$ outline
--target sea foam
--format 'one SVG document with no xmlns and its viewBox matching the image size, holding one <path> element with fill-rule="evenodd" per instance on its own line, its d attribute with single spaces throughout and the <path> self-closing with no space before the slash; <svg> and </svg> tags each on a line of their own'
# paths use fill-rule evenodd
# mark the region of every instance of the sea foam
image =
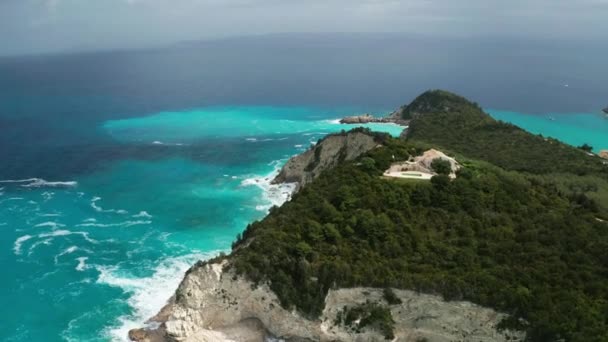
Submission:
<svg viewBox="0 0 608 342">
<path fill-rule="evenodd" d="M 277 176 L 280 171 L 281 167 L 285 162 L 285 160 L 278 160 L 271 163 L 274 167 L 274 170 L 269 174 L 265 176 L 256 176 L 245 179 L 241 183 L 242 186 L 258 186 L 263 192 L 262 204 L 256 205 L 256 210 L 267 212 L 274 206 L 280 206 L 287 201 L 289 201 L 297 186 L 297 183 L 290 183 L 272 184 L 272 180 Z"/>
<path fill-rule="evenodd" d="M 172 295 L 182 279 L 184 273 L 197 261 L 203 259 L 208 259 L 217 255 L 219 251 L 202 254 L 198 253 L 183 256 L 167 258 L 158 264 L 151 275 L 147 277 L 135 277 L 115 266 L 95 266 L 100 273 L 96 282 L 119 288 L 129 295 L 127 302 L 132 309 L 132 314 L 119 317 L 116 325 L 105 329 L 105 334 L 113 341 L 128 341 L 128 331 L 135 328 L 139 328 L 145 325 L 147 320 L 158 312 Z"/>
<path fill-rule="evenodd" d="M 16 255 L 20 255 L 21 253 L 21 248 L 23 243 L 28 240 L 34 237 L 30 235 L 25 235 L 16 239 L 16 240 L 14 243 L 14 249 L 13 247 L 14 252 Z"/>
<path fill-rule="evenodd" d="M 47 181 L 43 179 L 39 178 L 28 178 L 30 179 L 14 180 L 0 180 L 0 183 L 19 183 L 21 187 L 29 188 L 48 187 L 73 187 L 77 186 L 77 181 Z"/>
</svg>

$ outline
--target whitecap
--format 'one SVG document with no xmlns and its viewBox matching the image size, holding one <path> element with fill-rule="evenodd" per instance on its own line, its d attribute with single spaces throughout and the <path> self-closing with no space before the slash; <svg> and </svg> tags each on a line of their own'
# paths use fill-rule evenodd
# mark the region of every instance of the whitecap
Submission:
<svg viewBox="0 0 608 342">
<path fill-rule="evenodd" d="M 45 217 L 57 217 L 62 215 L 59 213 L 44 213 L 42 214 L 37 214 L 38 216 Z"/>
<path fill-rule="evenodd" d="M 267 212 L 272 206 L 279 206 L 290 200 L 292 195 L 297 187 L 297 183 L 290 183 L 272 184 L 272 180 L 277 176 L 280 171 L 282 163 L 283 165 L 286 160 L 279 160 L 269 163 L 274 166 L 274 170 L 270 174 L 263 176 L 256 176 L 245 179 L 241 183 L 242 186 L 258 186 L 263 192 L 262 203 L 256 205 L 256 210 Z"/>
<path fill-rule="evenodd" d="M 38 237 L 40 238 L 57 237 L 73 235 L 80 235 L 87 241 L 94 244 L 100 243 L 98 241 L 91 238 L 90 238 L 88 233 L 79 231 L 75 232 L 67 230 L 56 230 L 51 232 L 39 234 Z"/>
<path fill-rule="evenodd" d="M 258 140 L 255 138 L 247 138 L 244 140 L 252 142 L 256 142 Z"/>
<path fill-rule="evenodd" d="M 75 259 L 78 260 L 78 263 L 76 267 L 75 266 L 75 270 L 80 271 L 84 271 L 87 267 L 86 262 L 88 259 L 88 257 L 80 257 Z"/>
<path fill-rule="evenodd" d="M 49 221 L 47 222 L 45 222 L 37 224 L 33 227 L 50 227 L 55 228 L 64 227 L 65 225 L 60 223 Z"/>
<path fill-rule="evenodd" d="M 20 186 L 28 188 L 35 187 L 73 187 L 77 186 L 77 181 L 47 181 L 43 179 L 39 178 L 28 178 L 30 179 L 12 180 L 0 180 L 0 183 L 27 183 Z"/>
<path fill-rule="evenodd" d="M 128 227 L 138 225 L 144 225 L 151 224 L 151 221 L 147 220 L 138 220 L 136 221 L 128 221 L 117 223 L 111 223 L 105 224 L 101 223 L 91 222 L 79 224 L 76 226 L 83 227 L 100 227 L 104 228 L 109 227 Z"/>
<path fill-rule="evenodd" d="M 152 218 L 152 215 L 145 211 L 140 211 L 138 214 L 134 215 L 131 216 L 134 218 Z"/>
<path fill-rule="evenodd" d="M 163 142 L 159 141 L 153 141 L 152 144 L 159 145 L 163 145 Z"/>
<path fill-rule="evenodd" d="M 67 248 L 59 254 L 54 257 L 54 263 L 57 264 L 58 264 L 58 258 L 65 255 L 70 254 L 78 250 L 78 247 L 76 246 L 71 246 Z"/>
<path fill-rule="evenodd" d="M 98 212 L 109 213 L 114 213 L 124 215 L 129 213 L 125 210 L 119 209 L 118 210 L 114 209 L 104 209 L 98 205 L 97 206 L 97 202 L 101 200 L 101 197 L 94 197 L 91 199 L 91 203 L 90 205 L 94 210 Z"/>
<path fill-rule="evenodd" d="M 150 276 L 138 278 L 114 266 L 94 266 L 100 272 L 97 283 L 119 288 L 130 295 L 127 302 L 132 308 L 132 314 L 119 317 L 116 325 L 105 329 L 106 335 L 113 341 L 128 341 L 128 331 L 145 325 L 147 320 L 158 312 L 172 295 L 182 279 L 184 274 L 196 260 L 206 259 L 216 256 L 218 252 L 200 254 L 193 254 L 165 259 L 158 264 Z"/>
<path fill-rule="evenodd" d="M 21 248 L 23 243 L 28 240 L 34 237 L 30 235 L 25 235 L 16 239 L 16 240 L 14 243 L 14 249 L 13 247 L 14 252 L 16 255 L 20 255 L 21 253 Z"/>
<path fill-rule="evenodd" d="M 48 238 L 50 239 L 47 239 L 35 242 L 28 250 L 28 256 L 31 256 L 34 252 L 37 247 L 41 245 L 50 245 L 52 241 L 52 238 Z"/>
<path fill-rule="evenodd" d="M 44 192 L 41 194 L 44 199 L 44 201 L 48 201 L 52 199 L 54 196 L 54 192 Z"/>
</svg>

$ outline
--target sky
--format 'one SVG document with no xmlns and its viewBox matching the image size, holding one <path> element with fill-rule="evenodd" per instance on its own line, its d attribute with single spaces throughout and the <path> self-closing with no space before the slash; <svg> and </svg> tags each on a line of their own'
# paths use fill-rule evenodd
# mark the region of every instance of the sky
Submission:
<svg viewBox="0 0 608 342">
<path fill-rule="evenodd" d="M 541 39 L 563 39 L 608 40 L 608 0 L 362 0 L 0 0 L 0 55 L 31 54 L 54 52 L 159 46 L 185 41 L 223 38 L 228 37 L 279 33 L 360 32 L 392 32 L 463 37 L 478 36 L 495 36 L 533 37 Z"/>
</svg>

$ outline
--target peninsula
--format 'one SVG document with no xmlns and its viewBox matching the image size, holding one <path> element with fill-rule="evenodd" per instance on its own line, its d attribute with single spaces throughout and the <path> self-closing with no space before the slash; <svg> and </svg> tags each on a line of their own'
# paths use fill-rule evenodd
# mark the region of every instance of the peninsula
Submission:
<svg viewBox="0 0 608 342">
<path fill-rule="evenodd" d="M 270 337 L 291 341 L 596 341 L 608 340 L 608 258 L 608 167 L 601 158 L 555 140 L 533 135 L 513 125 L 494 120 L 475 104 L 455 94 L 438 90 L 426 92 L 399 110 L 401 120 L 409 120 L 408 132 L 398 139 L 364 129 L 327 136 L 305 153 L 289 160 L 274 182 L 297 182 L 299 191 L 281 207 L 271 209 L 267 217 L 251 224 L 237 237 L 230 254 L 197 263 L 188 272 L 166 306 L 144 328 L 132 330 L 128 336 L 135 341 L 236 341 L 261 342 Z M 405 170 L 431 174 L 430 179 L 387 177 L 386 172 Z"/>
</svg>

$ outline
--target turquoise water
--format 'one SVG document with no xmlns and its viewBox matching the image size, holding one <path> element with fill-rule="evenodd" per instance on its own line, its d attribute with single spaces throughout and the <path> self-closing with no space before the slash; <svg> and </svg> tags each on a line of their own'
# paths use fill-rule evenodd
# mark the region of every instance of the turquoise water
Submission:
<svg viewBox="0 0 608 342">
<path fill-rule="evenodd" d="M 601 113 L 557 113 L 535 114 L 520 113 L 511 111 L 487 110 L 496 119 L 512 123 L 528 131 L 533 133 L 555 138 L 574 146 L 580 146 L 586 143 L 592 146 L 595 152 L 604 149 L 608 149 L 608 115 Z"/>
<path fill-rule="evenodd" d="M 125 158 L 107 158 L 98 163 L 94 170 L 65 179 L 5 179 L 0 182 L 1 265 L 4 271 L 1 316 L 3 321 L 0 339 L 10 341 L 124 341 L 130 328 L 141 326 L 147 318 L 155 314 L 174 291 L 187 268 L 194 262 L 228 250 L 235 236 L 251 221 L 262 218 L 271 206 L 280 204 L 288 197 L 290 186 L 270 186 L 271 177 L 288 157 L 302 151 L 328 133 L 354 127 L 337 124 L 335 120 L 346 110 L 327 110 L 287 107 L 211 107 L 203 109 L 155 113 L 146 116 L 103 121 L 96 127 L 97 133 L 118 144 L 121 150 L 134 151 Z M 398 136 L 401 126 L 375 124 L 366 126 Z M 14 308 L 23 308 L 18 316 L 13 313 Z"/>
</svg>

